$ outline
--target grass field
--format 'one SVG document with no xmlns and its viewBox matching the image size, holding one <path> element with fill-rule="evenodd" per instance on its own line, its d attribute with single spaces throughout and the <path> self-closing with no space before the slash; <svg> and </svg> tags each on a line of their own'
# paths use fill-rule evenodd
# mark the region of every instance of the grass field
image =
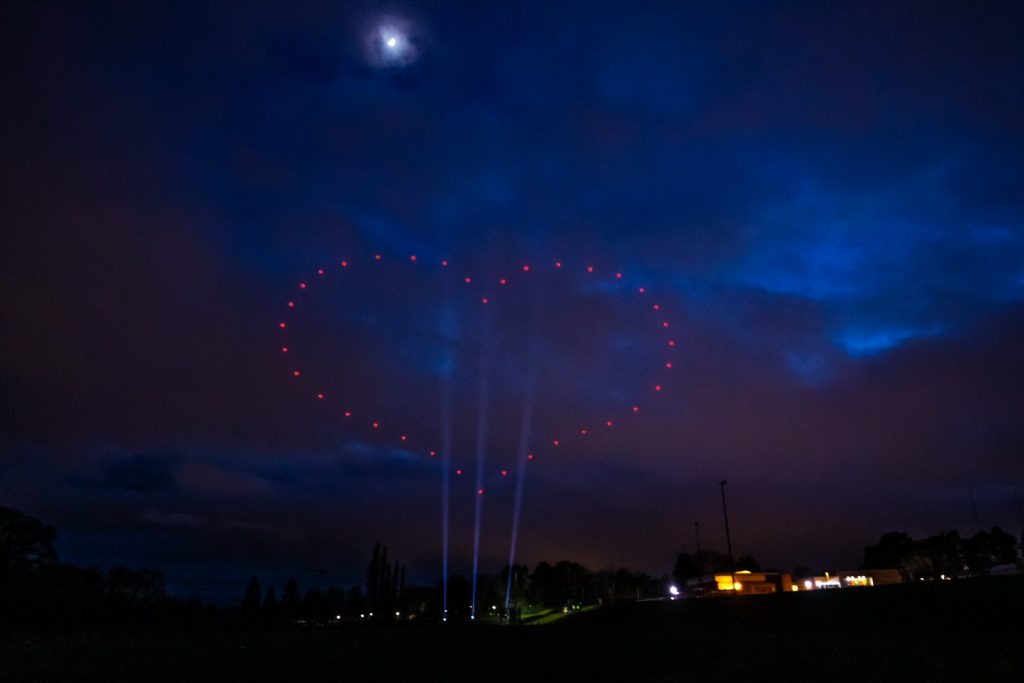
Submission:
<svg viewBox="0 0 1024 683">
<path fill-rule="evenodd" d="M 1022 610 L 1024 606 L 1024 581 L 1016 578 L 784 595 L 625 604 L 573 614 L 543 626 L 363 626 L 259 632 L 233 631 L 108 633 L 0 633 L 0 681 L 48 680 L 161 681 L 226 680 L 293 681 L 316 680 L 409 681 L 461 680 L 504 681 L 588 680 L 593 681 L 779 680 L 1024 681 Z"/>
</svg>

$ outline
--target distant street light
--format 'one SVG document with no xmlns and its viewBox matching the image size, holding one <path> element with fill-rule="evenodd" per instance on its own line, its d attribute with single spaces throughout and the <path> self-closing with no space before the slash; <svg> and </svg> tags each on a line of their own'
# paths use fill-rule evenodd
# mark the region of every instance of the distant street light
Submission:
<svg viewBox="0 0 1024 683">
<path fill-rule="evenodd" d="M 735 570 L 731 542 L 725 492 L 726 480 L 722 480 L 719 484 L 721 489 L 721 494 L 726 536 L 730 570 L 733 591 L 735 592 Z"/>
</svg>

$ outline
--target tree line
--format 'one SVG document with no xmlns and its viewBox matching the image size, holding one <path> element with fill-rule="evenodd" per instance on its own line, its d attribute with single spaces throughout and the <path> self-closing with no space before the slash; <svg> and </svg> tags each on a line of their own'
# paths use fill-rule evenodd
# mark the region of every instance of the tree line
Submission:
<svg viewBox="0 0 1024 683">
<path fill-rule="evenodd" d="M 55 549 L 56 529 L 15 510 L 0 506 L 0 626 L 166 625 L 257 626 L 329 625 L 356 621 L 372 623 L 439 619 L 443 612 L 444 587 L 407 585 L 406 567 L 390 555 L 387 547 L 378 543 L 372 548 L 363 585 L 302 590 L 295 578 L 288 580 L 280 591 L 252 576 L 233 605 L 217 607 L 168 595 L 160 571 L 117 566 L 105 571 L 60 562 Z M 505 566 L 499 573 L 478 575 L 477 618 L 503 620 L 507 594 L 513 616 L 526 608 L 563 608 L 665 597 L 669 577 L 656 577 L 624 568 L 592 570 L 574 561 L 563 560 L 552 563 L 541 561 L 532 570 L 524 565 Z M 878 543 L 864 549 L 863 569 L 897 568 L 907 580 L 986 576 L 997 566 L 1020 564 L 1019 553 L 1024 543 L 996 526 L 963 539 L 955 530 L 916 540 L 903 532 L 884 533 Z M 691 578 L 736 570 L 760 571 L 760 564 L 749 554 L 732 561 L 720 552 L 706 550 L 693 554 L 679 553 L 670 576 L 681 587 Z M 452 575 L 447 582 L 448 621 L 464 621 L 470 619 L 471 582 L 465 575 Z M 793 570 L 795 576 L 811 575 L 811 570 L 801 566 Z"/>
<path fill-rule="evenodd" d="M 906 580 L 973 577 L 989 575 L 994 567 L 1001 565 L 1013 565 L 1019 561 L 1019 551 L 1024 551 L 1024 533 L 1020 540 L 997 526 L 987 530 L 981 530 L 969 538 L 962 538 L 957 531 L 944 531 L 926 538 L 915 540 L 908 533 L 895 531 L 883 534 L 878 543 L 864 548 L 864 569 L 886 568 L 894 568 L 899 570 Z"/>
<path fill-rule="evenodd" d="M 263 584 L 257 576 L 249 579 L 233 605 L 217 607 L 168 595 L 161 572 L 117 566 L 105 571 L 60 562 L 55 549 L 57 529 L 18 511 L 0 505 L 0 626 L 32 627 L 131 626 L 246 626 L 261 627 L 338 624 L 356 621 L 371 623 L 439 619 L 443 611 L 443 587 L 408 585 L 406 566 L 389 555 L 389 549 L 378 542 L 372 550 L 362 586 L 313 588 L 303 591 L 296 579 L 290 579 L 280 588 Z M 621 568 L 593 571 L 574 561 L 540 562 L 531 570 L 524 565 L 506 566 L 500 573 L 478 575 L 478 615 L 497 618 L 504 608 L 506 590 L 510 588 L 509 603 L 518 608 L 525 606 L 557 608 L 659 597 L 665 592 L 665 579 Z M 465 575 L 452 575 L 447 583 L 448 621 L 469 620 L 472 584 Z"/>
<path fill-rule="evenodd" d="M 167 595 L 162 574 L 157 571 L 116 566 L 104 572 L 94 568 L 83 568 L 60 562 L 55 551 L 56 529 L 17 511 L 0 506 L 0 625 L 21 627 L 39 625 L 67 627 L 110 624 L 127 625 L 202 621 L 211 615 L 197 600 L 182 601 Z"/>
</svg>

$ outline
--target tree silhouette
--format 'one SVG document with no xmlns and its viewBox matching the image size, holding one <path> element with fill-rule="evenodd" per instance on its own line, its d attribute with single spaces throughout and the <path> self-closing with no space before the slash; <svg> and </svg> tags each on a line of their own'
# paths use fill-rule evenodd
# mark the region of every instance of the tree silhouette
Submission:
<svg viewBox="0 0 1024 683">
<path fill-rule="evenodd" d="M 761 568 L 759 564 L 752 555 L 746 554 L 736 559 L 735 566 L 736 571 L 743 571 L 760 572 Z"/>
<path fill-rule="evenodd" d="M 905 571 L 906 565 L 914 551 L 914 541 L 907 533 L 894 531 L 885 533 L 881 537 L 878 544 L 866 547 L 864 551 L 864 569 L 875 569 L 896 568 Z"/>
<path fill-rule="evenodd" d="M 281 596 L 281 609 L 286 619 L 294 619 L 299 616 L 301 596 L 296 578 L 290 578 L 286 583 Z"/>
<path fill-rule="evenodd" d="M 55 529 L 29 516 L 12 509 L 0 506 L 0 575 L 32 571 L 42 566 L 57 563 L 57 554 L 53 546 L 57 533 Z"/>
<path fill-rule="evenodd" d="M 267 589 L 263 599 L 262 606 L 263 610 L 267 612 L 275 612 L 278 606 L 278 602 L 274 588 L 270 585 Z"/>
<path fill-rule="evenodd" d="M 730 564 L 728 555 L 712 550 L 703 550 L 693 555 L 684 552 L 679 554 L 672 572 L 673 577 L 681 587 L 690 579 L 713 574 L 730 572 Z M 752 556 L 747 555 L 739 557 L 735 564 L 735 570 L 747 569 L 751 571 L 759 571 L 759 566 Z"/>
<path fill-rule="evenodd" d="M 366 581 L 366 599 L 368 607 L 371 609 L 375 608 L 379 598 L 379 587 L 381 575 L 381 546 L 379 542 L 374 545 L 370 562 L 368 567 Z"/>
<path fill-rule="evenodd" d="M 681 552 L 677 557 L 675 564 L 672 571 L 672 575 L 678 585 L 683 586 L 689 579 L 698 577 L 702 575 L 701 571 L 698 567 L 696 560 L 693 556 L 685 552 Z"/>
<path fill-rule="evenodd" d="M 262 595 L 260 583 L 257 577 L 253 576 L 251 579 L 245 591 L 242 602 L 242 610 L 250 615 L 257 613 L 261 605 L 261 599 Z"/>
<path fill-rule="evenodd" d="M 511 594 L 509 597 L 510 604 L 518 604 L 525 598 L 529 584 L 529 569 L 524 565 L 520 565 L 516 564 L 511 567 L 513 581 L 509 582 L 510 568 L 506 563 L 499 576 L 501 585 L 507 590 L 511 582 Z"/>
<path fill-rule="evenodd" d="M 106 577 L 107 593 L 107 601 L 123 607 L 158 603 L 165 598 L 164 580 L 161 573 L 154 570 L 140 569 L 134 570 L 124 567 L 115 567 L 110 569 Z"/>
<path fill-rule="evenodd" d="M 1014 562 L 1017 557 L 1016 539 L 1010 534 L 1004 531 L 999 526 L 995 526 L 989 531 L 982 530 L 964 542 L 963 547 L 964 560 L 971 573 L 987 575 L 993 566 L 1000 564 L 1006 564 Z"/>
<path fill-rule="evenodd" d="M 374 547 L 371 559 L 367 569 L 366 585 L 367 591 L 366 600 L 369 610 L 379 616 L 383 614 L 390 614 L 397 608 L 401 609 L 403 605 L 402 596 L 405 590 L 405 569 L 399 561 L 390 562 L 388 556 L 388 549 L 378 542 Z"/>
</svg>

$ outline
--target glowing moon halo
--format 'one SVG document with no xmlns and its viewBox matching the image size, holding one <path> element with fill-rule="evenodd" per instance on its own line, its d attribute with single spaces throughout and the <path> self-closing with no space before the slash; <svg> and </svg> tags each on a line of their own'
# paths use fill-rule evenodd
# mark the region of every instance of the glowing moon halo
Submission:
<svg viewBox="0 0 1024 683">
<path fill-rule="evenodd" d="M 410 32 L 410 27 L 407 22 L 392 18 L 380 21 L 367 32 L 367 42 L 368 58 L 375 66 L 385 68 L 400 68 L 408 66 L 415 62 L 419 56 L 419 52 L 417 44 Z"/>
</svg>

